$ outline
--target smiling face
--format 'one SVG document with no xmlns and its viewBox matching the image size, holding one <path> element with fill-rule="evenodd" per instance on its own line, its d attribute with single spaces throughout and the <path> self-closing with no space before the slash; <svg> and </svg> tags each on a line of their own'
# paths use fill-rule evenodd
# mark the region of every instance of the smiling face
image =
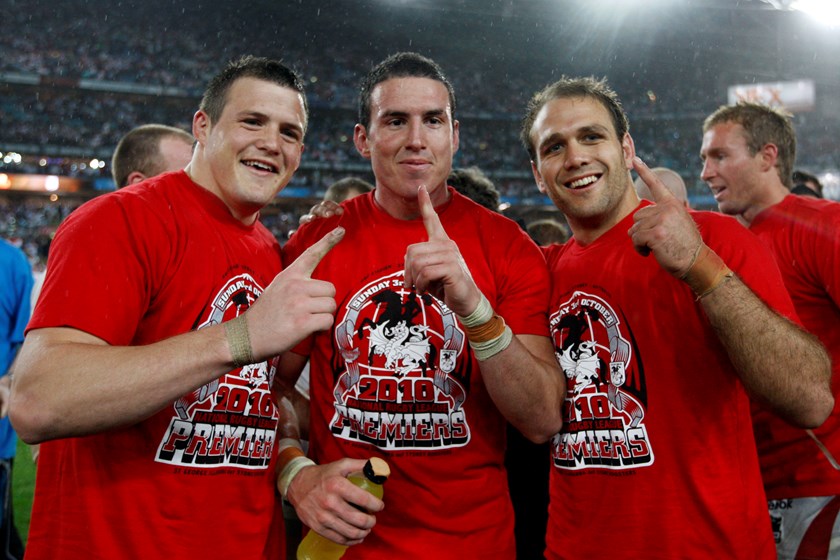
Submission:
<svg viewBox="0 0 840 560">
<path fill-rule="evenodd" d="M 306 120 L 303 100 L 297 91 L 274 83 L 250 77 L 236 79 L 228 90 L 225 104 L 218 121 L 214 123 L 204 111 L 197 112 L 194 118 L 193 131 L 198 143 L 195 156 L 187 169 L 194 181 L 220 198 L 236 218 L 246 223 L 252 223 L 258 211 L 270 202 L 289 181 L 300 164 Z"/>
<path fill-rule="evenodd" d="M 591 97 L 567 97 L 551 99 L 538 111 L 529 135 L 536 154 L 532 169 L 541 192 L 548 195 L 554 203 L 565 215 L 575 237 L 582 243 L 589 243 L 608 230 L 635 209 L 639 202 L 629 174 L 635 152 L 631 137 L 626 133 L 622 139 L 617 137 L 611 115 L 604 105 Z"/>
<path fill-rule="evenodd" d="M 446 180 L 451 170 L 453 157 L 459 146 L 458 121 L 453 121 L 448 90 L 441 82 L 429 78 L 405 77 L 388 79 L 376 85 L 371 94 L 369 126 L 356 125 L 354 138 L 357 149 L 366 158 L 370 159 L 376 181 L 375 197 L 378 204 L 391 215 L 402 219 L 411 219 L 418 216 L 417 192 L 420 185 L 426 185 L 435 206 L 447 200 Z"/>
</svg>

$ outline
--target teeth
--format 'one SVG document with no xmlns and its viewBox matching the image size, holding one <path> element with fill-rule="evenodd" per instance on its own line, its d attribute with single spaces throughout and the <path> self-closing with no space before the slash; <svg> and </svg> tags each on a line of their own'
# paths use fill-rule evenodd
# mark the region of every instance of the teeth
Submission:
<svg viewBox="0 0 840 560">
<path fill-rule="evenodd" d="M 270 172 L 275 172 L 274 167 L 260 162 L 252 161 L 246 161 L 245 164 L 252 167 Z"/>
<path fill-rule="evenodd" d="M 595 176 L 588 176 L 570 183 L 569 187 L 573 189 L 579 188 L 596 182 L 598 178 Z"/>
</svg>

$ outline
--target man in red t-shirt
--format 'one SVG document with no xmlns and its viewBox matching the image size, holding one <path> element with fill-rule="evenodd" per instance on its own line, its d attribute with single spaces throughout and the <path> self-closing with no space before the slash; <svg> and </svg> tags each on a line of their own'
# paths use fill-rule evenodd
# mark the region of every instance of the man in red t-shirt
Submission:
<svg viewBox="0 0 840 560">
<path fill-rule="evenodd" d="M 22 348 L 12 391 L 11 418 L 20 436 L 29 443 L 42 442 L 27 553 L 31 559 L 124 558 L 278 558 L 282 545 L 275 488 L 275 438 L 279 415 L 271 392 L 277 356 L 311 333 L 330 326 L 335 305 L 333 286 L 310 278 L 311 270 L 343 233 L 334 231 L 283 271 L 278 243 L 258 219 L 259 212 L 288 182 L 300 163 L 308 111 L 300 78 L 278 61 L 246 56 L 228 65 L 209 85 L 192 125 L 197 147 L 185 171 L 167 173 L 95 199 L 79 208 L 60 227 L 52 246 L 48 273 Z"/>
<path fill-rule="evenodd" d="M 345 559 L 435 558 L 439 560 L 470 558 L 515 559 L 512 508 L 504 469 L 505 419 L 534 441 L 547 441 L 561 426 L 560 409 L 565 386 L 547 335 L 548 275 L 541 252 L 516 223 L 469 200 L 446 184 L 460 137 L 453 89 L 436 63 L 415 53 L 398 53 L 379 64 L 363 79 L 354 139 L 360 155 L 370 160 L 376 180 L 375 190 L 343 203 L 341 214 L 303 225 L 284 248 L 284 257 L 291 258 L 339 223 L 347 231 L 344 240 L 320 263 L 313 276 L 335 284 L 337 309 L 334 329 L 316 335 L 282 359 L 279 378 L 291 386 L 308 356 L 311 365 L 310 456 L 317 461 L 280 480 L 302 521 L 318 533 L 349 546 Z M 362 491 L 343 479 L 349 472 L 339 457 L 382 457 L 392 466 L 383 500 L 360 502 Z M 359 512 L 354 503 L 378 513 Z"/>
<path fill-rule="evenodd" d="M 735 216 L 750 228 L 774 254 L 798 315 L 806 329 L 822 341 L 832 357 L 834 389 L 840 390 L 840 229 L 840 203 L 790 194 L 796 142 L 790 115 L 780 110 L 752 103 L 742 103 L 720 108 L 705 120 L 701 156 L 704 162 L 702 177 L 708 184 L 723 213 Z M 754 406 L 754 426 L 763 479 L 780 559 L 833 557 L 840 553 L 840 405 L 837 401 L 829 419 L 818 428 L 808 430 L 788 423 L 764 407 Z"/>
<path fill-rule="evenodd" d="M 577 559 L 774 558 L 775 552 L 764 506 L 758 463 L 751 431 L 748 394 L 760 399 L 793 422 L 806 427 L 818 426 L 832 410 L 828 358 L 816 340 L 780 314 L 796 317 L 770 254 L 731 218 L 687 210 L 637 157 L 621 102 L 603 81 L 564 78 L 533 96 L 521 131 L 538 186 L 565 215 L 574 236 L 569 242 L 546 251 L 552 280 L 550 327 L 557 356 L 568 380 L 563 429 L 553 440 L 547 557 Z M 634 188 L 630 170 L 635 169 L 649 186 L 655 202 L 640 202 Z"/>
</svg>

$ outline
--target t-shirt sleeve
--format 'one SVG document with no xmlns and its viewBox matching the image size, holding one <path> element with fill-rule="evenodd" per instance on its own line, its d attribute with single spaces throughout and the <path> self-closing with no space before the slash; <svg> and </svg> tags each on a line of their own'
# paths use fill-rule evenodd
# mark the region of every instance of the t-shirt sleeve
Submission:
<svg viewBox="0 0 840 560">
<path fill-rule="evenodd" d="M 753 292 L 772 309 L 799 325 L 800 321 L 784 283 L 780 271 L 772 254 L 759 238 L 734 219 L 722 216 L 713 216 L 713 220 L 706 220 L 698 224 L 705 242 L 709 245 Z"/>
<path fill-rule="evenodd" d="M 526 233 L 518 230 L 508 231 L 510 242 L 505 251 L 499 252 L 504 258 L 494 264 L 498 270 L 503 271 L 501 275 L 495 309 L 515 334 L 522 334 L 548 336 L 548 312 L 550 293 L 549 275 L 545 257 L 542 250 L 536 246 Z"/>
<path fill-rule="evenodd" d="M 113 345 L 126 345 L 132 342 L 138 324 L 149 306 L 158 263 L 165 262 L 169 241 L 165 238 L 159 218 L 135 211 L 130 214 L 125 202 L 106 195 L 87 203 L 71 214 L 59 228 L 51 247 L 45 281 L 28 330 L 50 327 L 67 327 L 80 330 L 100 338 Z"/>
</svg>

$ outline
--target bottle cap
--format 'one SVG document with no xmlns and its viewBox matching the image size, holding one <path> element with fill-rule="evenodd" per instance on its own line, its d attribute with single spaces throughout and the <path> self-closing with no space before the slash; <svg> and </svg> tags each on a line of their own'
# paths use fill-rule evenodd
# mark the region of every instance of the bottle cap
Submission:
<svg viewBox="0 0 840 560">
<path fill-rule="evenodd" d="M 379 457 L 371 457 L 366 463 L 363 469 L 363 474 L 372 482 L 376 484 L 383 484 L 390 474 L 390 469 L 387 463 Z"/>
</svg>

